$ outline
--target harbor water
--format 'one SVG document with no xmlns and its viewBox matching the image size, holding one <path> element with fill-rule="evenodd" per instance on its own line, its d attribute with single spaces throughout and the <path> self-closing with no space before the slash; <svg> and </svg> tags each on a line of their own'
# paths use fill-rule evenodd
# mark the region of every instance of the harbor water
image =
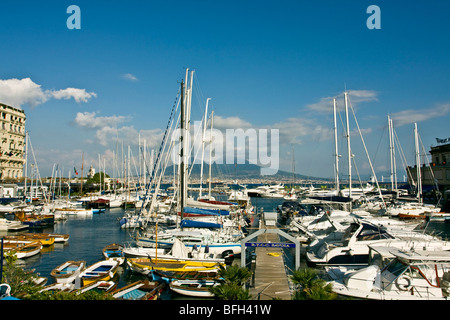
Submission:
<svg viewBox="0 0 450 320">
<path fill-rule="evenodd" d="M 119 220 L 124 216 L 125 212 L 124 208 L 112 208 L 100 213 L 94 214 L 85 218 L 70 216 L 65 221 L 57 221 L 54 226 L 42 229 L 32 230 L 34 232 L 68 234 L 70 238 L 68 242 L 64 244 L 56 243 L 48 247 L 44 247 L 40 254 L 17 262 L 26 270 L 34 269 L 40 276 L 49 278 L 47 284 L 53 283 L 50 273 L 57 266 L 69 260 L 85 260 L 88 266 L 103 259 L 102 251 L 104 247 L 112 243 L 123 244 L 129 243 L 132 239 L 132 230 L 120 228 Z M 283 199 L 252 198 L 252 203 L 257 211 L 271 212 L 276 210 L 277 206 L 283 202 Z M 145 276 L 132 272 L 124 265 L 118 269 L 119 278 L 118 288 L 140 279 L 144 278 Z M 450 223 L 442 222 L 430 222 L 427 228 L 427 232 L 437 234 L 444 238 L 450 238 Z M 160 299 L 184 299 L 187 297 L 179 296 L 176 293 L 166 292 Z M 293 262 L 293 252 L 286 251 L 287 256 L 285 258 L 286 263 Z M 241 264 L 239 258 L 236 258 L 233 263 Z M 6 235 L 5 231 L 0 236 Z"/>
</svg>

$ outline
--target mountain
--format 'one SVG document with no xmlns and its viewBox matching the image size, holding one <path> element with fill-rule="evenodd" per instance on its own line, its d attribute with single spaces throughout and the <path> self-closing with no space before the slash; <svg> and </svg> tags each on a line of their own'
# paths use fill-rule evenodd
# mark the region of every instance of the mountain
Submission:
<svg viewBox="0 0 450 320">
<path fill-rule="evenodd" d="M 252 179 L 268 179 L 272 180 L 276 179 L 287 180 L 292 180 L 294 173 L 280 170 L 274 175 L 261 175 L 261 167 L 254 164 L 247 163 L 243 164 L 212 164 L 211 173 L 213 179 Z M 201 166 L 200 164 L 194 164 L 191 173 L 191 178 L 197 179 L 200 178 Z M 330 180 L 325 178 L 320 178 L 307 176 L 295 173 L 295 180 Z M 203 178 L 206 180 L 209 175 L 209 165 L 205 164 L 203 167 Z M 165 176 L 169 177 L 173 176 L 173 166 L 169 166 L 165 172 Z"/>
</svg>

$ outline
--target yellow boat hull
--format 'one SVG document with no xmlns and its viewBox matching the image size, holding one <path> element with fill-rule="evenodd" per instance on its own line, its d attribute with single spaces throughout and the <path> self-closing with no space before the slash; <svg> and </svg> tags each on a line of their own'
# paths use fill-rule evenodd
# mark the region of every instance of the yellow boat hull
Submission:
<svg viewBox="0 0 450 320">
<path fill-rule="evenodd" d="M 143 270 L 150 270 L 173 271 L 201 271 L 214 270 L 219 269 L 220 265 L 225 266 L 225 264 L 216 262 L 199 261 L 179 260 L 157 259 L 132 258 L 128 260 L 132 267 Z"/>
</svg>

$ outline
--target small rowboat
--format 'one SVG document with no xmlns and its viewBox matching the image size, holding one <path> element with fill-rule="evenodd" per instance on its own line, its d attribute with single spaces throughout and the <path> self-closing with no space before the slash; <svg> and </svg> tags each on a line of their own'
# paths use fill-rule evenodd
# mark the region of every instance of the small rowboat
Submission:
<svg viewBox="0 0 450 320">
<path fill-rule="evenodd" d="M 80 273 L 79 277 L 81 281 L 82 286 L 85 286 L 101 280 L 107 281 L 113 278 L 118 268 L 119 264 L 117 261 L 111 260 L 104 260 L 96 263 L 90 266 Z"/>
<path fill-rule="evenodd" d="M 50 275 L 54 278 L 57 283 L 73 283 L 75 280 L 86 267 L 86 261 L 68 261 L 58 266 L 52 270 Z"/>
<path fill-rule="evenodd" d="M 165 283 L 155 282 L 151 282 L 147 280 L 141 280 L 130 284 L 122 288 L 114 290 L 112 294 L 115 299 L 124 300 L 157 300 L 163 290 Z"/>
<path fill-rule="evenodd" d="M 96 281 L 84 286 L 79 289 L 78 289 L 73 292 L 77 295 L 90 291 L 99 292 L 111 293 L 117 286 L 117 282 L 109 280 L 108 281 L 104 280 L 99 280 L 101 281 Z"/>
<path fill-rule="evenodd" d="M 103 255 L 106 260 L 114 260 L 119 262 L 119 266 L 123 264 L 125 260 L 125 256 L 123 250 L 123 246 L 113 243 L 114 244 L 107 245 L 103 250 Z"/>
<path fill-rule="evenodd" d="M 64 243 L 68 241 L 70 237 L 68 234 L 57 234 L 51 233 L 47 235 L 50 236 L 54 238 L 55 239 L 55 243 Z"/>
<path fill-rule="evenodd" d="M 48 236 L 44 234 L 31 233 L 28 233 L 24 234 L 4 237 L 4 239 L 8 240 L 25 241 L 31 242 L 35 241 L 39 241 L 44 246 L 49 246 L 53 244 L 54 244 L 55 239 L 52 237 Z"/>
<path fill-rule="evenodd" d="M 219 275 L 217 270 L 211 271 L 187 271 L 183 272 L 177 271 L 169 271 L 153 270 L 152 273 L 153 279 L 157 281 L 163 281 L 168 283 L 175 280 L 215 280 L 219 279 Z"/>
<path fill-rule="evenodd" d="M 208 271 L 218 270 L 221 264 L 223 266 L 225 265 L 217 262 L 196 261 L 184 260 L 155 259 L 131 258 L 126 260 L 132 270 L 144 274 L 149 274 L 152 270 L 173 271 Z"/>
<path fill-rule="evenodd" d="M 9 251 L 13 252 L 18 259 L 22 259 L 30 257 L 40 253 L 43 246 L 40 241 L 36 241 L 14 240 L 4 240 L 4 254 Z"/>
<path fill-rule="evenodd" d="M 219 285 L 219 282 L 212 280 L 173 280 L 169 285 L 170 289 L 173 291 L 183 295 L 195 297 L 212 297 L 214 296 L 212 292 L 210 292 L 210 288 Z"/>
</svg>

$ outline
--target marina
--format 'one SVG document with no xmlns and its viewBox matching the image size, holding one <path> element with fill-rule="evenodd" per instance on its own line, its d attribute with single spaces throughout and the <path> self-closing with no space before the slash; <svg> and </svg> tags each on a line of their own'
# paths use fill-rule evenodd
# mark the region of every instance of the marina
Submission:
<svg viewBox="0 0 450 320">
<path fill-rule="evenodd" d="M 35 238 L 40 234 L 65 234 L 70 236 L 63 241 L 55 242 L 42 248 L 39 254 L 23 259 L 18 260 L 19 265 L 26 269 L 33 269 L 42 277 L 48 278 L 47 286 L 67 289 L 67 284 L 61 283 L 55 275 L 55 268 L 63 269 L 69 267 L 68 261 L 72 260 L 73 271 L 81 263 L 88 267 L 108 261 L 116 263 L 117 273 L 97 280 L 105 282 L 105 287 L 115 285 L 110 289 L 104 289 L 109 292 L 123 288 L 137 286 L 136 281 L 153 281 L 161 277 L 154 278 L 152 272 L 137 272 L 131 268 L 129 264 L 117 262 L 117 250 L 122 247 L 127 247 L 132 240 L 132 234 L 129 230 L 121 228 L 119 222 L 126 212 L 124 208 L 109 208 L 103 212 L 86 217 L 67 216 L 67 219 L 57 221 L 53 226 L 31 230 Z M 291 300 L 294 288 L 289 276 L 297 264 L 297 254 L 295 246 L 292 240 L 284 238 L 275 232 L 264 232 L 248 242 L 246 247 L 247 251 L 245 264 L 253 274 L 251 280 L 247 285 L 252 299 L 261 300 Z M 261 213 L 252 215 L 253 221 L 248 227 L 250 231 L 249 236 L 254 232 L 266 230 L 282 230 L 294 237 L 299 234 L 292 231 L 292 225 L 283 223 L 281 207 L 286 201 L 282 199 L 264 198 L 251 198 L 256 205 L 255 210 Z M 169 300 L 214 298 L 206 293 L 188 293 L 179 286 L 173 291 L 170 286 L 165 286 L 157 296 L 152 295 L 153 299 Z M 444 222 L 430 221 L 427 227 L 430 234 L 438 234 L 445 239 L 450 233 L 450 225 Z M 301 268 L 306 268 L 308 263 L 306 253 L 310 245 L 305 240 L 306 232 L 301 239 L 299 263 Z M 237 256 L 230 263 L 234 265 L 242 265 L 243 256 Z M 93 281 L 85 280 L 86 284 L 81 283 L 77 292 L 81 292 L 81 288 L 89 285 L 93 286 Z M 11 237 L 11 232 L 1 232 L 3 238 Z M 106 254 L 109 250 L 113 255 L 107 260 Z M 19 237 L 20 233 L 14 232 L 14 237 Z M 162 273 L 172 270 L 163 268 Z M 31 234 L 29 229 L 22 234 Z M 136 291 L 136 295 L 145 295 Z M 164 266 L 162 260 L 160 267 Z M 160 257 L 165 257 L 161 252 Z M 218 199 L 222 195 L 217 194 Z M 132 260 L 137 258 L 127 258 Z M 200 287 L 201 283 L 196 286 Z"/>
</svg>

